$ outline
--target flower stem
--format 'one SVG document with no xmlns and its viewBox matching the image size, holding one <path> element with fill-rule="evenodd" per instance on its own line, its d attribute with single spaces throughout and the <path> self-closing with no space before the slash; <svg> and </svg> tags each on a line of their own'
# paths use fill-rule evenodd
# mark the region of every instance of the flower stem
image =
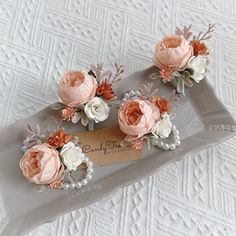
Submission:
<svg viewBox="0 0 236 236">
<path fill-rule="evenodd" d="M 89 131 L 95 130 L 94 129 L 94 121 L 89 119 L 88 123 L 88 127 L 87 125 Z"/>
</svg>

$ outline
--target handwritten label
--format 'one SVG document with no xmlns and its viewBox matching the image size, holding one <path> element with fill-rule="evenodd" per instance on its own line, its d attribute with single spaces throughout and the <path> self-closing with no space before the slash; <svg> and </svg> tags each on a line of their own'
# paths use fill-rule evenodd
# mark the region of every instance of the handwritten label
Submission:
<svg viewBox="0 0 236 236">
<path fill-rule="evenodd" d="M 120 146 L 121 141 L 124 139 L 125 135 L 117 128 L 100 128 L 102 129 L 97 129 L 93 131 L 80 132 L 74 135 L 79 137 L 79 144 L 83 151 L 93 162 L 94 166 L 98 166 L 118 163 L 121 162 L 141 159 L 141 150 L 137 150 L 129 147 L 124 147 Z"/>
</svg>

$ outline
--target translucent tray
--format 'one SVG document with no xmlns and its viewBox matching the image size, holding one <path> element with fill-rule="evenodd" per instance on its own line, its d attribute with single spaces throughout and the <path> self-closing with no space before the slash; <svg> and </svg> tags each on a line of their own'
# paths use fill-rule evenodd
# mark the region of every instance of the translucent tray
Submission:
<svg viewBox="0 0 236 236">
<path fill-rule="evenodd" d="M 206 79 L 190 89 L 180 103 L 176 110 L 177 117 L 173 122 L 179 129 L 181 137 L 182 145 L 174 151 L 164 151 L 157 149 L 151 152 L 144 151 L 142 160 L 123 163 L 100 167 L 96 167 L 93 180 L 89 185 L 80 190 L 63 191 L 61 190 L 47 190 L 41 193 L 37 192 L 35 185 L 28 183 L 23 176 L 19 167 L 19 161 L 22 155 L 21 148 L 22 142 L 26 135 L 26 127 L 28 123 L 33 125 L 40 124 L 42 130 L 49 128 L 54 129 L 51 117 L 55 111 L 52 111 L 49 107 L 26 119 L 23 119 L 8 127 L 0 128 L 0 136 L 0 229 L 1 235 L 22 235 L 30 231 L 38 225 L 55 220 L 58 217 L 65 213 L 88 205 L 101 199 L 122 187 L 135 182 L 148 176 L 172 162 L 174 162 L 184 158 L 187 153 L 194 152 L 223 141 L 235 135 L 236 127 L 235 122 L 227 110 L 218 100 Z M 146 70 L 135 73 L 122 81 L 118 92 L 121 93 L 129 89 L 134 89 L 139 87 L 143 82 L 153 82 L 147 77 L 156 70 L 153 66 Z M 116 114 L 117 110 L 113 108 L 111 117 L 99 127 L 111 127 L 116 125 Z M 165 84 L 160 89 L 160 94 L 169 97 L 173 88 L 171 84 Z M 65 123 L 65 127 L 68 132 L 74 132 L 79 130 L 78 125 L 69 125 Z M 154 80 L 154 86 L 158 82 Z"/>
</svg>

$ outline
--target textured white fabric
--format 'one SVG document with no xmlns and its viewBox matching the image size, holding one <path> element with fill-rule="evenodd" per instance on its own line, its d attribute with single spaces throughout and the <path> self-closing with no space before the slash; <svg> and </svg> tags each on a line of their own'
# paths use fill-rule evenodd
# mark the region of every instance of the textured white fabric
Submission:
<svg viewBox="0 0 236 236">
<path fill-rule="evenodd" d="M 218 96 L 232 113 L 236 117 L 236 4 L 235 0 L 109 0 L 17 0 L 0 0 L 0 125 L 7 125 L 16 120 L 30 115 L 56 100 L 56 82 L 64 70 L 72 68 L 87 68 L 90 63 L 103 62 L 108 65 L 115 61 L 125 64 L 127 74 L 151 66 L 154 43 L 165 35 L 173 33 L 176 25 L 180 26 L 192 24 L 195 31 L 205 30 L 209 22 L 218 24 L 214 36 L 208 43 L 211 52 L 208 78 L 215 89 Z M 83 209 L 72 212 L 61 217 L 53 223 L 42 225 L 28 235 L 35 236 L 56 236 L 80 235 L 115 236 L 134 235 L 183 236 L 207 235 L 215 236 L 219 235 L 232 236 L 236 235 L 236 138 L 190 156 L 182 161 L 170 165 L 159 173 L 121 190 L 104 200 Z"/>
</svg>

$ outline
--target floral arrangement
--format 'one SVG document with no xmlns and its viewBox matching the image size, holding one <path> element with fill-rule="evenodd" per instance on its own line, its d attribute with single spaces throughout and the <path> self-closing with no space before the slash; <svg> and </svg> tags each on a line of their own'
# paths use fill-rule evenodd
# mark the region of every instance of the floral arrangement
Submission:
<svg viewBox="0 0 236 236">
<path fill-rule="evenodd" d="M 167 36 L 159 42 L 156 45 L 154 57 L 154 65 L 158 67 L 159 69 L 158 73 L 154 73 L 150 75 L 150 79 L 161 79 L 165 83 L 175 80 L 177 81 L 177 92 L 185 96 L 185 86 L 189 87 L 193 86 L 194 82 L 198 83 L 205 77 L 208 60 L 207 57 L 209 53 L 207 46 L 204 42 L 212 37 L 210 35 L 214 30 L 214 25 L 209 24 L 207 31 L 204 33 L 200 32 L 197 36 L 192 37 L 193 33 L 191 31 L 191 25 L 188 27 L 184 27 L 182 30 L 177 27 L 175 35 L 171 35 Z"/>
<path fill-rule="evenodd" d="M 28 133 L 27 137 L 23 143 L 22 150 L 24 154 L 19 164 L 23 174 L 29 182 L 38 185 L 38 191 L 41 191 L 47 187 L 53 189 L 63 189 L 65 190 L 79 188 L 86 185 L 90 179 L 91 181 L 93 170 L 93 164 L 85 155 L 82 150 L 78 145 L 79 141 L 78 137 L 66 134 L 64 129 L 58 129 L 51 133 L 47 132 L 47 134 L 41 134 L 39 125 L 38 124 L 34 130 L 29 124 L 28 129 Z M 78 167 L 84 163 L 87 167 L 87 172 L 83 180 L 77 180 L 76 172 L 78 172 Z"/>
<path fill-rule="evenodd" d="M 67 71 L 59 83 L 59 88 L 58 93 L 60 100 L 60 104 L 55 104 L 51 107 L 56 110 L 60 110 L 60 115 L 63 120 L 75 123 L 81 122 L 82 125 L 86 127 L 87 126 L 89 130 L 94 130 L 94 122 L 96 123 L 104 121 L 108 118 L 111 104 L 116 98 L 115 91 L 114 93 L 113 86 L 114 84 L 121 80 L 124 72 L 124 67 L 115 63 L 114 65 L 117 72 L 113 73 L 109 70 L 105 71 L 103 69 L 103 64 L 97 64 L 97 66 L 91 65 L 91 70 L 87 73 L 83 71 Z"/>
<path fill-rule="evenodd" d="M 120 107 L 118 111 L 118 121 L 120 129 L 123 133 L 127 135 L 121 145 L 127 145 L 133 148 L 137 149 L 141 149 L 147 145 L 151 147 L 152 145 L 156 146 L 165 150 L 173 150 L 182 143 L 180 141 L 179 133 L 175 126 L 172 124 L 171 119 L 174 118 L 173 113 L 172 106 L 173 102 L 178 100 L 178 94 L 177 96 L 174 89 L 171 99 L 167 99 L 158 95 L 158 88 L 152 91 L 153 83 L 149 83 L 141 86 L 139 90 L 132 90 L 125 93 L 121 101 Z M 164 139 L 167 139 L 170 135 L 172 131 L 174 138 L 174 142 L 170 143 L 164 142 Z"/>
</svg>

